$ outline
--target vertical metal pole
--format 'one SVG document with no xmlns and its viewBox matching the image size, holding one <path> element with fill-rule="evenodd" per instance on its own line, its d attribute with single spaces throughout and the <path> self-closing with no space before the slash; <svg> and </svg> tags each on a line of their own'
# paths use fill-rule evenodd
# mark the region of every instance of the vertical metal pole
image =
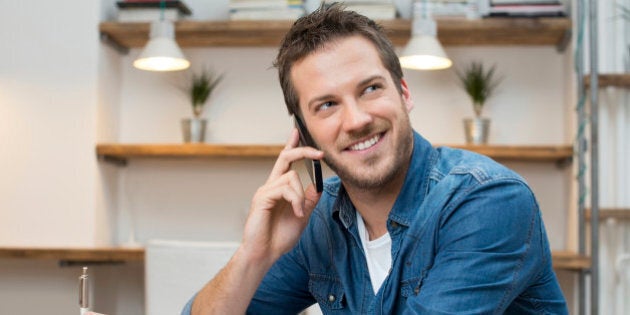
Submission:
<svg viewBox="0 0 630 315">
<path fill-rule="evenodd" d="M 590 109 L 591 123 L 590 122 L 591 143 L 591 234 L 591 315 L 597 315 L 599 310 L 599 249 L 598 245 L 599 237 L 599 160 L 598 105 L 598 35 L 597 0 L 590 0 L 589 11 L 590 73 Z"/>
<path fill-rule="evenodd" d="M 577 17 L 576 22 L 577 35 L 576 46 L 575 63 L 577 78 L 578 103 L 577 108 L 577 170 L 578 192 L 578 202 L 577 206 L 578 214 L 578 251 L 580 255 L 586 255 L 585 210 L 585 198 L 586 194 L 585 175 L 586 166 L 585 159 L 585 153 L 587 149 L 585 131 L 586 123 L 585 105 L 586 93 L 584 83 L 584 44 L 583 40 L 584 36 L 584 21 L 585 4 L 584 0 L 578 0 L 577 3 L 576 13 Z M 587 270 L 580 270 L 578 280 L 578 309 L 577 314 L 582 315 L 586 315 L 586 282 Z"/>
</svg>

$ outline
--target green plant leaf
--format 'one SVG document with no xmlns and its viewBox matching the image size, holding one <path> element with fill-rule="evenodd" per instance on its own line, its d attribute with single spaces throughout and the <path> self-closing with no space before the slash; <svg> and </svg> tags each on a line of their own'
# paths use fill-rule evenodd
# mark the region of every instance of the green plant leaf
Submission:
<svg viewBox="0 0 630 315">
<path fill-rule="evenodd" d="M 473 61 L 461 71 L 457 72 L 461 84 L 473 102 L 473 107 L 476 116 L 481 116 L 482 109 L 485 103 L 491 96 L 502 79 L 496 77 L 496 65 L 491 66 L 490 68 L 486 70 L 482 62 L 477 61 Z"/>
<path fill-rule="evenodd" d="M 199 117 L 201 114 L 208 99 L 216 87 L 221 81 L 223 78 L 223 74 L 217 75 L 207 69 L 198 74 L 193 72 L 188 90 L 195 117 Z"/>
</svg>

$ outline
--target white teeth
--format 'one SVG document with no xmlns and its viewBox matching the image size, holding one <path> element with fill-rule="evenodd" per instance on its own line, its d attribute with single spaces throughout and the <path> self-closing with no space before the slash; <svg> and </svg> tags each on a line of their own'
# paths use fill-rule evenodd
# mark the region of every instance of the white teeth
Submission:
<svg viewBox="0 0 630 315">
<path fill-rule="evenodd" d="M 359 143 L 356 144 L 350 147 L 350 149 L 355 151 L 364 150 L 371 147 L 375 144 L 377 143 L 380 138 L 380 135 L 375 135 L 375 136 L 363 142 Z"/>
</svg>

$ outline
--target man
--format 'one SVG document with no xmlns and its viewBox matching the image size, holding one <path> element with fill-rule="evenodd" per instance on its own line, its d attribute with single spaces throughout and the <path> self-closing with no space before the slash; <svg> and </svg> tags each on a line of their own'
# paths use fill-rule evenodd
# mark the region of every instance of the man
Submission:
<svg viewBox="0 0 630 315">
<path fill-rule="evenodd" d="M 552 269 L 549 249 L 541 216 L 533 194 L 522 178 L 488 158 L 469 152 L 447 148 L 435 149 L 411 128 L 408 113 L 414 106 L 393 47 L 380 27 L 367 18 L 333 4 L 297 21 L 284 39 L 276 63 L 289 112 L 301 118 L 319 149 L 298 146 L 298 132 L 294 130 L 265 184 L 254 195 L 241 246 L 225 267 L 184 309 L 184 314 L 294 314 L 317 302 L 325 314 L 461 314 L 563 314 L 567 313 L 565 302 Z M 291 164 L 304 158 L 323 159 L 338 176 L 326 181 L 323 193 L 318 194 L 312 185 L 305 190 Z"/>
</svg>

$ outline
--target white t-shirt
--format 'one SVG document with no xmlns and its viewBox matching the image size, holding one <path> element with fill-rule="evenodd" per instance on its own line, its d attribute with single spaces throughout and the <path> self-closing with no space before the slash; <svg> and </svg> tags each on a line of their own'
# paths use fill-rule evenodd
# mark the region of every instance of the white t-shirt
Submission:
<svg viewBox="0 0 630 315">
<path fill-rule="evenodd" d="M 357 225 L 359 234 L 364 251 L 368 267 L 370 277 L 374 293 L 377 293 L 388 274 L 391 267 L 391 239 L 389 233 L 387 233 L 377 239 L 370 241 L 368 236 L 368 232 L 361 216 L 357 210 Z"/>
</svg>

